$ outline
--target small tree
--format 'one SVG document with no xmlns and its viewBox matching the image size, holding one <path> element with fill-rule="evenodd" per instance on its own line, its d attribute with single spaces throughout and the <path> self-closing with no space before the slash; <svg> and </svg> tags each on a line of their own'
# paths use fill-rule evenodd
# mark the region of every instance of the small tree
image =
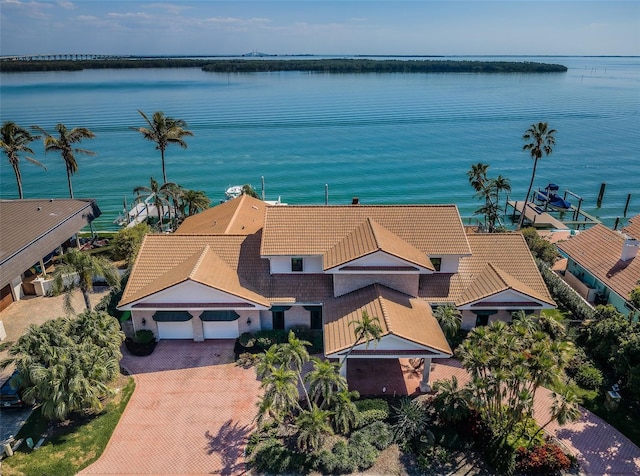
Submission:
<svg viewBox="0 0 640 476">
<path fill-rule="evenodd" d="M 82 292 L 87 310 L 91 310 L 90 293 L 93 289 L 93 282 L 94 276 L 102 276 L 110 287 L 116 289 L 120 289 L 120 276 L 118 271 L 110 261 L 100 256 L 94 256 L 76 249 L 71 249 L 61 257 L 61 263 L 57 265 L 52 277 L 52 290 L 54 294 L 65 293 L 64 302 L 64 306 L 68 313 L 73 313 L 74 311 L 71 301 L 72 292 L 78 287 Z"/>
<path fill-rule="evenodd" d="M 22 177 L 19 165 L 20 154 L 27 153 L 32 154 L 35 152 L 28 146 L 32 141 L 40 139 L 40 136 L 32 136 L 28 130 L 21 127 L 13 122 L 7 121 L 2 126 L 0 133 L 0 147 L 7 157 L 16 177 L 19 199 L 23 199 Z M 46 167 L 40 162 L 29 156 L 23 158 L 28 162 L 41 167 L 46 170 Z"/>
<path fill-rule="evenodd" d="M 443 332 L 448 339 L 454 337 L 460 328 L 461 324 L 461 312 L 454 306 L 450 304 L 438 306 L 434 312 L 434 316 L 438 322 Z"/>
<path fill-rule="evenodd" d="M 143 240 L 146 235 L 151 232 L 151 229 L 147 223 L 143 222 L 131 227 L 124 228 L 119 231 L 113 240 L 114 251 L 116 259 L 124 259 L 130 268 L 134 263 Z"/>
</svg>

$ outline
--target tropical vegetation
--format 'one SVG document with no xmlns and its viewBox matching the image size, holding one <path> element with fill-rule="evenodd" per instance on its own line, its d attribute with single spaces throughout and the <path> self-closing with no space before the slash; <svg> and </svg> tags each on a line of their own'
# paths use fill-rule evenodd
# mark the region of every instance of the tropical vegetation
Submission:
<svg viewBox="0 0 640 476">
<path fill-rule="evenodd" d="M 552 152 L 555 145 L 555 136 L 556 130 L 550 128 L 547 122 L 539 122 L 530 126 L 523 135 L 522 139 L 527 142 L 523 147 L 523 151 L 529 151 L 534 163 L 530 182 L 527 193 L 525 197 L 523 211 L 520 216 L 518 225 L 518 229 L 522 228 L 525 215 L 524 210 L 526 210 L 527 205 L 531 192 L 535 178 L 538 162 L 543 156 L 549 156 Z"/>
<path fill-rule="evenodd" d="M 152 231 L 150 227 L 146 222 L 142 222 L 131 227 L 127 227 L 120 229 L 112 241 L 113 247 L 114 258 L 118 260 L 125 260 L 128 267 L 133 266 L 144 237 Z"/>
<path fill-rule="evenodd" d="M 76 159 L 76 155 L 83 155 L 94 156 L 96 152 L 72 146 L 78 143 L 85 139 L 91 139 L 95 137 L 94 133 L 88 129 L 83 127 L 77 127 L 70 130 L 62 123 L 59 123 L 54 127 L 59 136 L 55 137 L 40 126 L 33 126 L 31 127 L 44 135 L 44 144 L 45 154 L 51 151 L 60 153 L 65 165 L 70 198 L 74 198 L 72 183 L 71 177 L 78 171 L 78 164 Z"/>
<path fill-rule="evenodd" d="M 186 129 L 187 125 L 184 120 L 168 117 L 161 111 L 155 111 L 151 119 L 142 111 L 138 110 L 139 113 L 146 122 L 146 126 L 140 127 L 132 127 L 132 129 L 137 131 L 147 140 L 156 143 L 156 148 L 161 154 L 163 181 L 165 185 L 167 182 L 167 178 L 165 162 L 165 151 L 169 144 L 176 144 L 183 148 L 187 149 L 187 144 L 183 138 L 194 135 L 192 132 Z"/>
<path fill-rule="evenodd" d="M 75 317 L 63 317 L 48 321 L 39 326 L 31 325 L 27 330 L 9 350 L 10 357 L 0 362 L 0 367 L 4 368 L 13 363 L 19 374 L 23 398 L 27 403 L 38 403 L 43 417 L 54 420 L 65 420 L 73 412 L 94 413 L 102 410 L 104 398 L 112 394 L 112 390 L 109 385 L 120 374 L 121 345 L 124 339 L 117 320 L 103 312 L 87 311 Z"/>
<path fill-rule="evenodd" d="M 0 147 L 6 155 L 13 170 L 16 178 L 19 199 L 23 199 L 23 194 L 22 177 L 20 169 L 20 154 L 35 154 L 29 145 L 32 141 L 40 139 L 40 136 L 34 136 L 26 129 L 19 126 L 15 122 L 8 121 L 3 123 L 0 133 Z M 43 168 L 47 169 L 42 163 L 31 157 L 25 155 L 24 159 L 28 162 Z"/>
<path fill-rule="evenodd" d="M 502 208 L 500 204 L 500 196 L 502 192 L 511 192 L 510 180 L 501 175 L 495 178 L 491 178 L 486 175 L 490 165 L 483 163 L 472 164 L 467 174 L 469 182 L 476 193 L 476 197 L 484 201 L 484 205 L 474 211 L 474 215 L 483 215 L 484 219 L 484 230 L 490 233 L 504 230 L 500 217 L 500 213 Z"/>
<path fill-rule="evenodd" d="M 74 312 L 71 300 L 72 294 L 75 289 L 80 289 L 84 298 L 86 309 L 91 311 L 90 293 L 93 289 L 94 278 L 103 278 L 109 286 L 115 289 L 120 289 L 120 276 L 117 269 L 110 260 L 104 257 L 87 253 L 71 247 L 61 258 L 52 275 L 52 294 L 64 293 L 64 307 L 70 313 Z"/>
</svg>

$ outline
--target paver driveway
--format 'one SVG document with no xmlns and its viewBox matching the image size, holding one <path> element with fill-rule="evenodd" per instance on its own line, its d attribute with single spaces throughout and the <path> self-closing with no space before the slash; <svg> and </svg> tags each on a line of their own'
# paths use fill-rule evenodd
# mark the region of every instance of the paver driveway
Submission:
<svg viewBox="0 0 640 476">
<path fill-rule="evenodd" d="M 161 341 L 151 356 L 135 357 L 127 353 L 123 359 L 123 364 L 135 377 L 136 389 L 101 458 L 80 474 L 239 474 L 245 473 L 243 453 L 247 437 L 252 430 L 260 386 L 253 369 L 243 369 L 233 364 L 233 340 L 210 340 L 199 343 L 188 341 Z"/>
</svg>

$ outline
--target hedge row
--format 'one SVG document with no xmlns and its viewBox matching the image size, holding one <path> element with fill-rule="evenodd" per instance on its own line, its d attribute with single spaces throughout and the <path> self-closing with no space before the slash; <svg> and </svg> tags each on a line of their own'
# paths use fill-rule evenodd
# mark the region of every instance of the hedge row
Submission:
<svg viewBox="0 0 640 476">
<path fill-rule="evenodd" d="M 552 296 L 557 303 L 571 313 L 574 318 L 582 321 L 594 318 L 594 309 L 554 272 L 541 260 L 536 259 L 536 262 L 543 278 Z"/>
</svg>

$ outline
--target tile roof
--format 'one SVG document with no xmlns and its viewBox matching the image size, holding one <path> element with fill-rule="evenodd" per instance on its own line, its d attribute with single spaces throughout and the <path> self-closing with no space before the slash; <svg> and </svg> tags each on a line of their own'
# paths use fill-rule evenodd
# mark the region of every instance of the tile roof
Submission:
<svg viewBox="0 0 640 476">
<path fill-rule="evenodd" d="M 360 226 L 368 217 L 421 252 L 431 256 L 444 255 L 470 255 L 469 245 L 456 205 L 378 205 L 374 206 L 350 205 L 347 206 L 293 206 L 267 207 L 265 219 L 264 236 L 261 248 L 261 256 L 292 255 L 322 255 L 333 247 Z"/>
<path fill-rule="evenodd" d="M 420 251 L 370 218 L 366 218 L 360 225 L 349 233 L 325 253 L 323 257 L 325 271 L 379 251 L 383 252 L 419 266 L 434 271 L 433 265 L 426 254 Z"/>
<path fill-rule="evenodd" d="M 535 298 L 551 305 L 555 304 L 540 274 L 523 237 L 520 233 L 469 233 L 468 240 L 473 255 L 461 259 L 457 274 L 438 274 L 420 277 L 419 295 L 433 302 L 443 302 L 462 303 L 474 297 L 480 298 L 488 292 L 506 286 Z M 483 273 L 485 278 L 492 280 L 494 284 L 482 282 L 479 278 Z M 488 264 L 492 265 L 493 271 L 486 271 Z"/>
<path fill-rule="evenodd" d="M 621 230 L 628 235 L 636 239 L 640 240 L 640 215 L 637 215 L 629 219 L 629 222 L 626 227 Z"/>
<path fill-rule="evenodd" d="M 253 234 L 264 226 L 265 209 L 269 206 L 264 202 L 247 195 L 242 195 L 236 198 L 212 207 L 186 219 L 177 230 L 177 233 L 202 234 Z"/>
<path fill-rule="evenodd" d="M 587 230 L 583 231 L 566 241 L 559 243 L 558 247 L 573 260 L 615 292 L 628 300 L 629 293 L 635 288 L 640 277 L 640 253 L 632 260 L 624 261 L 620 260 L 625 236 L 598 223 Z"/>
<path fill-rule="evenodd" d="M 184 261 L 162 275 L 151 281 L 135 293 L 129 294 L 126 302 L 121 300 L 121 304 L 129 304 L 186 281 L 193 281 L 237 297 L 269 307 L 271 303 L 262 296 L 242 286 L 238 277 L 237 271 L 233 269 L 213 251 L 210 245 L 206 244 L 203 248 Z"/>
<path fill-rule="evenodd" d="M 430 304 L 419 298 L 415 298 L 378 284 L 375 284 L 332 300 L 325 304 L 325 315 L 324 338 L 325 354 L 329 355 L 348 349 L 353 343 L 355 339 L 353 321 L 360 321 L 364 310 L 372 317 L 378 317 L 383 336 L 394 335 L 421 346 L 425 346 L 440 352 L 452 354 L 451 350 L 438 323 L 432 314 Z"/>
</svg>

